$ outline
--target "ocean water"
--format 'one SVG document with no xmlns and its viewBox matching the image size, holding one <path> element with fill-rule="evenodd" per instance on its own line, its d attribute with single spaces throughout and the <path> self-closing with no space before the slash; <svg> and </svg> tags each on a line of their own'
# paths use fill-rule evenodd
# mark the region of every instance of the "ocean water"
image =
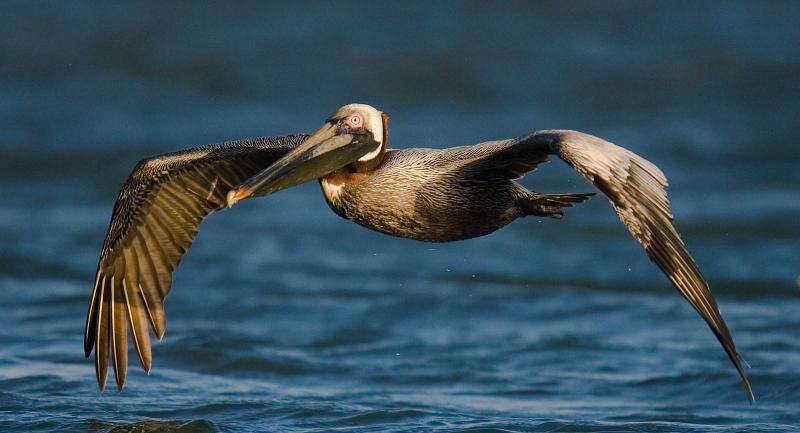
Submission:
<svg viewBox="0 0 800 433">
<path fill-rule="evenodd" d="M 385 4 L 303 2 L 280 5 L 265 2 L 1 2 L 0 7 L 0 431 L 177 432 L 420 432 L 794 432 L 800 430 L 800 138 L 797 128 L 800 109 L 800 5 L 796 2 L 421 2 Z M 167 303 L 168 327 L 165 339 L 154 346 L 153 373 L 145 375 L 132 358 L 126 389 L 97 391 L 92 361 L 82 357 L 82 330 L 100 247 L 118 189 L 138 159 L 167 151 L 238 138 L 312 131 L 337 107 L 355 101 L 370 103 L 391 114 L 391 147 L 445 147 L 514 136 L 545 127 L 579 129 L 611 140 L 649 158 L 667 173 L 677 226 L 709 281 L 745 360 L 758 402 L 749 406 L 732 366 L 707 327 L 634 243 L 601 196 L 570 210 L 562 222 L 527 217 L 488 237 L 448 244 L 427 244 L 383 236 L 336 217 L 327 207 L 316 184 L 305 185 L 210 216 L 177 271 Z M 591 187 L 557 160 L 523 179 L 526 185 L 543 192 L 590 191 Z"/>
</svg>

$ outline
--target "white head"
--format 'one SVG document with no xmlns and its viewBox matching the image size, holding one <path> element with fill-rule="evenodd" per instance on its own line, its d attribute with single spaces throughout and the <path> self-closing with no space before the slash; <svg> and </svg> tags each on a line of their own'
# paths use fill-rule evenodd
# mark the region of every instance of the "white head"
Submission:
<svg viewBox="0 0 800 433">
<path fill-rule="evenodd" d="M 318 179 L 342 169 L 358 172 L 371 171 L 382 162 L 387 146 L 388 138 L 387 132 L 388 115 L 366 104 L 350 104 L 342 107 L 329 117 L 321 128 L 277 161 L 241 184 L 228 193 L 227 204 L 231 206 L 240 200 L 255 194 L 264 195 L 314 179 Z"/>
<path fill-rule="evenodd" d="M 358 159 L 359 162 L 365 162 L 373 160 L 377 157 L 385 150 L 387 137 L 386 124 L 388 120 L 388 115 L 367 104 L 352 103 L 342 107 L 328 119 L 328 122 L 334 124 L 339 123 L 348 129 L 356 130 L 363 129 L 372 134 L 374 142 L 378 145 L 367 154 Z"/>
</svg>

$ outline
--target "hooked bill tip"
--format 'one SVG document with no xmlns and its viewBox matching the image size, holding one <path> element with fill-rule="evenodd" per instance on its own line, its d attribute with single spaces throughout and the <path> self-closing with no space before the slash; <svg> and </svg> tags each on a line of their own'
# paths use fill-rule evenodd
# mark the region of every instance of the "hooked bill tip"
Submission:
<svg viewBox="0 0 800 433">
<path fill-rule="evenodd" d="M 237 189 L 230 190 L 227 194 L 226 199 L 226 205 L 229 209 L 239 201 L 252 195 L 252 192 L 246 188 L 241 188 Z"/>
</svg>

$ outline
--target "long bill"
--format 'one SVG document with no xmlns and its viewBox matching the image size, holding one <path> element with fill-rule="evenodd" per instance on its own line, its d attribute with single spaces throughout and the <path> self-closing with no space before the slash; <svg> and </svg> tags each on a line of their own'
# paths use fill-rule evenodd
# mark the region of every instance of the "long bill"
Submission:
<svg viewBox="0 0 800 433">
<path fill-rule="evenodd" d="M 239 201 L 254 195 L 267 195 L 283 189 L 303 183 L 307 181 L 320 178 L 357 160 L 368 153 L 376 145 L 369 140 L 349 134 L 337 135 L 336 126 L 331 123 L 327 123 L 305 141 L 268 167 L 237 186 L 228 193 L 226 198 L 227 206 L 231 207 Z"/>
</svg>

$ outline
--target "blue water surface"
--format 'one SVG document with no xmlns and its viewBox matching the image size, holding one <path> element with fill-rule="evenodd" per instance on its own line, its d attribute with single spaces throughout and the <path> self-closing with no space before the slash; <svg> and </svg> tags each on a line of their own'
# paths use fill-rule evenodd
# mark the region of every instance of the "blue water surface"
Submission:
<svg viewBox="0 0 800 433">
<path fill-rule="evenodd" d="M 179 432 L 413 432 L 796 432 L 800 427 L 800 144 L 800 2 L 290 2 L 177 2 L 9 1 L 0 4 L 0 431 Z M 612 140 L 652 160 L 667 173 L 677 225 L 710 283 L 744 358 L 759 403 L 749 406 L 732 366 L 708 328 L 632 240 L 601 196 L 569 211 L 563 222 L 527 217 L 488 237 L 448 244 L 419 243 L 372 233 L 331 213 L 313 182 L 209 217 L 179 268 L 167 303 L 168 332 L 154 348 L 154 368 L 148 378 L 132 357 L 125 391 L 97 391 L 93 363 L 82 356 L 82 330 L 99 251 L 117 191 L 135 163 L 145 156 L 228 139 L 312 131 L 337 107 L 355 101 L 372 104 L 391 114 L 391 147 L 445 147 L 515 136 L 544 127 L 578 129 Z M 542 192 L 588 191 L 592 188 L 564 164 L 554 161 L 522 181 Z"/>
</svg>

